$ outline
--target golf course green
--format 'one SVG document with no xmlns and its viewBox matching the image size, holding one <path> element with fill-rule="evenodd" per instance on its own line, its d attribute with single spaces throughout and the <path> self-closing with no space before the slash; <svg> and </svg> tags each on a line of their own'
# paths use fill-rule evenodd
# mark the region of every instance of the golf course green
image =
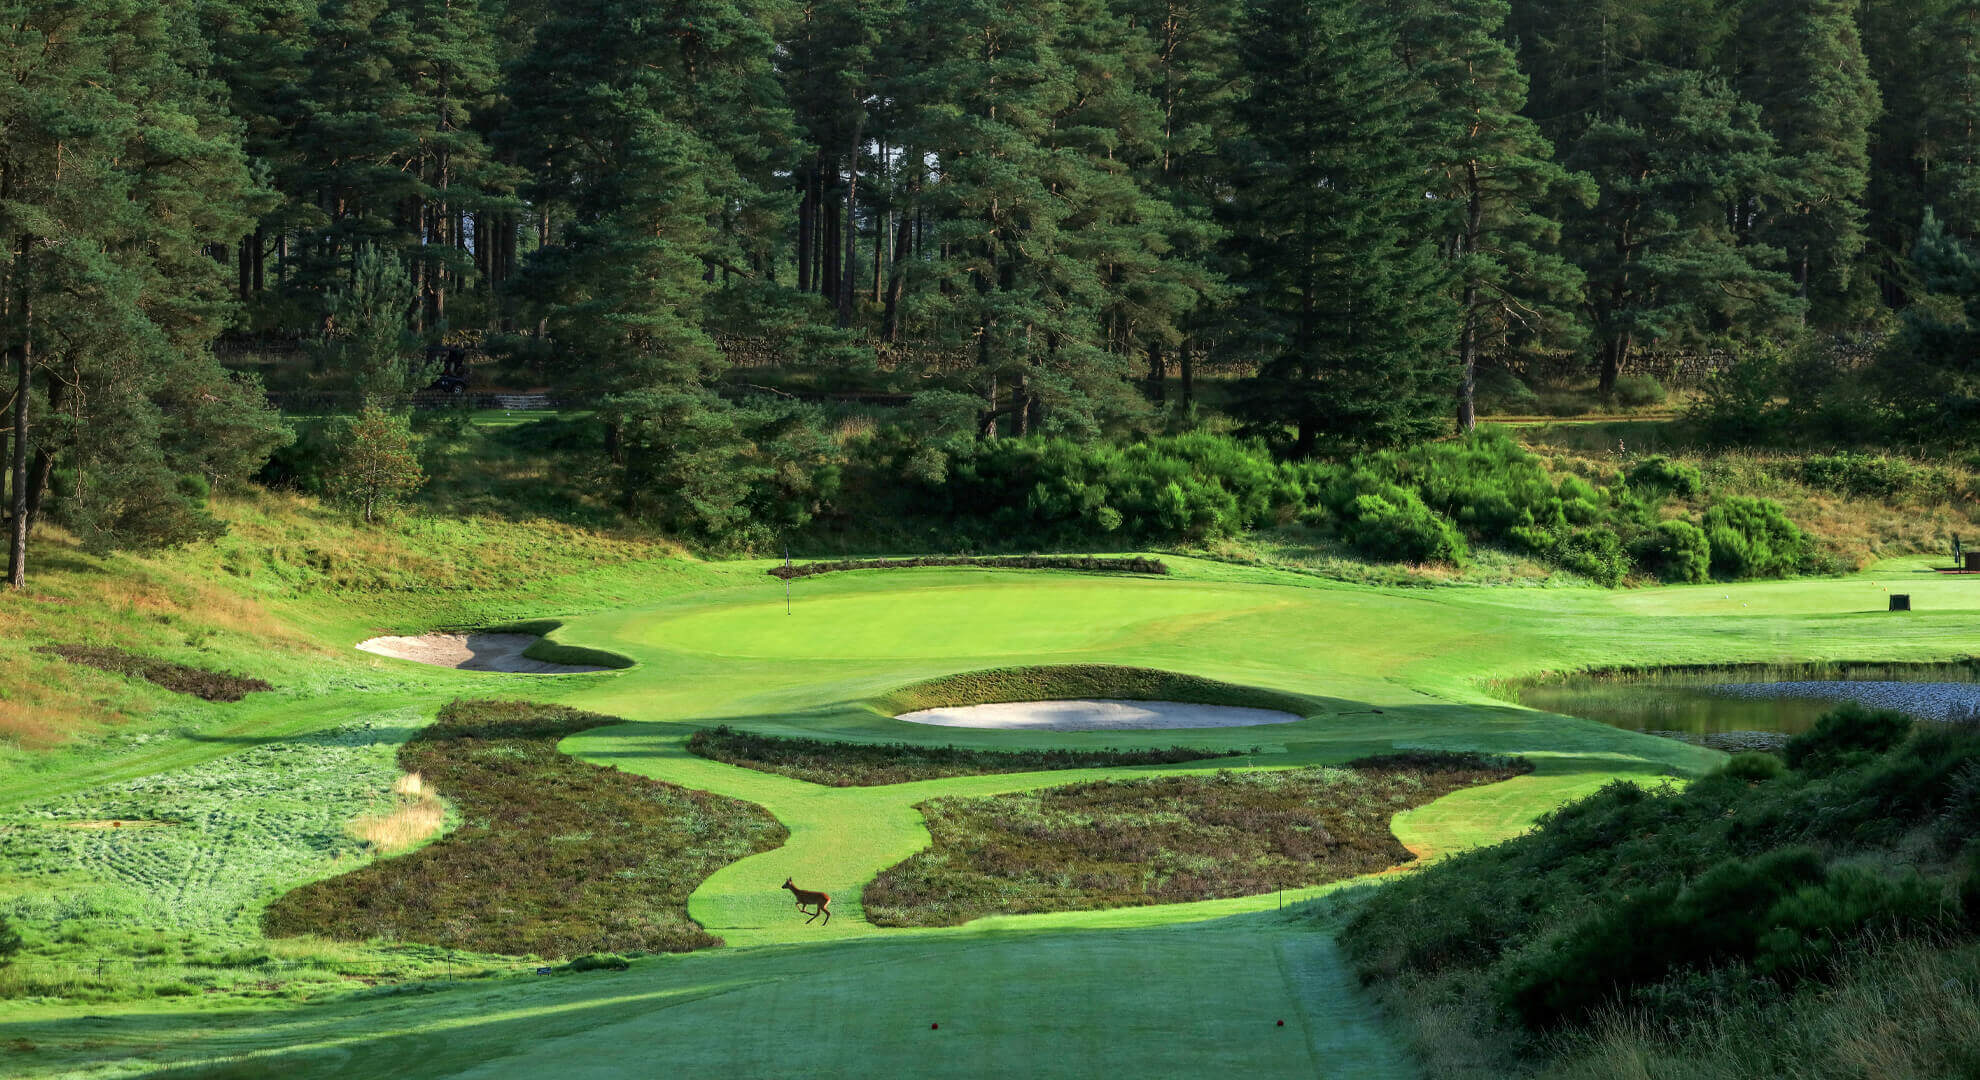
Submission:
<svg viewBox="0 0 1980 1080">
<path fill-rule="evenodd" d="M 1980 643 L 1980 580 L 1941 578 L 1922 559 L 1891 561 L 1855 577 L 1632 590 L 1358 586 L 1287 572 L 1167 556 L 1169 576 L 936 568 L 832 573 L 784 586 L 755 564 L 726 564 L 683 589 L 677 568 L 626 571 L 561 612 L 553 643 L 621 654 L 634 666 L 582 675 L 466 673 L 355 653 L 356 627 L 333 663 L 376 675 L 375 684 L 306 703 L 236 705 L 261 733 L 290 739 L 391 708 L 427 717 L 453 697 L 529 698 L 624 718 L 563 740 L 561 750 L 585 761 L 762 805 L 790 830 L 784 845 L 726 865 L 692 893 L 688 912 L 727 947 L 635 960 L 629 970 L 430 984 L 304 1003 L 205 1007 L 195 998 L 92 1005 L 12 1005 L 1 1015 L 0 1048 L 0 1072 L 11 1075 L 364 1076 L 1090 1076 L 1103 1074 L 1400 1077 L 1417 1074 L 1308 911 L 1282 911 L 1334 887 L 1188 904 L 986 918 L 948 929 L 884 929 L 862 917 L 863 885 L 931 842 L 916 804 L 938 796 L 993 795 L 1119 777 L 1307 766 L 1413 749 L 1473 750 L 1527 757 L 1532 773 L 1455 793 L 1395 817 L 1394 834 L 1422 860 L 1515 835 L 1548 810 L 1622 776 L 1647 782 L 1700 775 L 1724 758 L 1713 751 L 1507 704 L 1488 693 L 1487 681 L 1559 670 L 1668 664 L 1963 659 Z M 872 703 L 902 686 L 949 674 L 1018 665 L 1108 664 L 1160 669 L 1303 696 L 1314 704 L 1299 723 L 1213 729 L 1055 733 L 931 727 L 898 722 Z M 1180 764 L 956 777 L 874 787 L 828 787 L 695 757 L 683 745 L 693 729 L 721 724 L 757 733 L 873 743 L 918 742 L 988 748 L 1200 747 L 1243 754 Z M 832 893 L 834 918 L 807 924 L 779 883 Z M 219 739 L 173 752 L 170 769 L 240 751 Z M 58 780 L 72 790 L 133 775 L 128 761 Z M 1886 591 L 1910 592 L 1914 611 L 1887 613 Z"/>
</svg>

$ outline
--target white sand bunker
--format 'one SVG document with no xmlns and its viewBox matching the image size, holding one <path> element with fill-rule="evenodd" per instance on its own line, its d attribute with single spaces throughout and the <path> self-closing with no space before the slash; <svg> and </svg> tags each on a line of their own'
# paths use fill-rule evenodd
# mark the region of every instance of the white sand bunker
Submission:
<svg viewBox="0 0 1980 1080">
<path fill-rule="evenodd" d="M 507 633 L 436 633 L 416 636 L 391 636 L 368 639 L 355 646 L 360 650 L 379 655 L 461 670 L 535 674 L 583 673 L 610 670 L 604 667 L 553 663 L 525 657 L 522 653 L 541 639 L 536 635 Z"/>
<path fill-rule="evenodd" d="M 1140 730 L 1231 727 L 1294 723 L 1303 718 L 1288 712 L 1258 708 L 1206 705 L 1180 702 L 1094 699 L 986 704 L 926 709 L 902 714 L 896 719 L 914 723 L 953 727 L 1055 731 Z"/>
</svg>

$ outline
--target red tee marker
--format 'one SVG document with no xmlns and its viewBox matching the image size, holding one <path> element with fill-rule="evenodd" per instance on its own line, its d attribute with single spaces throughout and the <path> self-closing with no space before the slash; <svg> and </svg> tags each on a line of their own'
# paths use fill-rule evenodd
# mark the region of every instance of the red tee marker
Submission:
<svg viewBox="0 0 1980 1080">
<path fill-rule="evenodd" d="M 939 1029 L 939 1022 L 932 1022 L 930 1026 L 931 1026 L 931 1030 Z"/>
<path fill-rule="evenodd" d="M 1276 1022 L 1276 1026 L 1281 1027 L 1285 1026 L 1284 1021 L 1281 1019 Z"/>
</svg>

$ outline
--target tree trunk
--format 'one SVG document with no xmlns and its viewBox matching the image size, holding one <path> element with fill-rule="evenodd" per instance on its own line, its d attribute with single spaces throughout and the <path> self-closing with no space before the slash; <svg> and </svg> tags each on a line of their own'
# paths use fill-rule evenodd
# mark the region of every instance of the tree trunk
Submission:
<svg viewBox="0 0 1980 1080">
<path fill-rule="evenodd" d="M 243 303 L 248 300 L 252 291 L 254 260 L 251 246 L 254 242 L 253 236 L 242 237 L 238 247 L 237 281 L 239 298 Z"/>
<path fill-rule="evenodd" d="M 28 531 L 27 478 L 28 464 L 27 443 L 29 431 L 32 362 L 31 303 L 28 291 L 25 257 L 32 243 L 31 238 L 23 237 L 15 268 L 18 292 L 17 340 L 14 346 L 17 373 L 11 469 L 12 479 L 11 532 L 8 565 L 8 582 L 15 589 L 24 589 Z"/>
<path fill-rule="evenodd" d="M 841 218 L 842 204 L 835 199 L 827 198 L 824 202 L 824 226 L 821 239 L 821 267 L 820 294 L 835 303 L 838 295 L 840 271 Z"/>
<path fill-rule="evenodd" d="M 1179 352 L 1179 374 L 1182 405 L 1186 411 L 1194 402 L 1194 360 L 1193 339 L 1185 338 L 1181 344 Z"/>
<path fill-rule="evenodd" d="M 1014 390 L 1012 407 L 1014 431 L 1017 437 L 1026 437 L 1030 432 L 1032 400 L 1028 387 L 1028 376 L 1022 374 L 1018 376 Z"/>
<path fill-rule="evenodd" d="M 838 311 L 838 325 L 842 328 L 849 326 L 852 318 L 855 283 L 857 279 L 856 257 L 857 249 L 857 192 L 860 172 L 858 160 L 863 141 L 863 115 L 855 124 L 849 149 L 848 170 L 848 183 L 844 214 L 843 265 L 835 301 Z"/>
<path fill-rule="evenodd" d="M 895 248 L 889 274 L 883 312 L 881 336 L 884 341 L 891 343 L 899 341 L 899 309 L 905 286 L 904 270 L 913 256 L 916 234 L 913 217 L 918 211 L 917 195 L 919 190 L 920 176 L 918 167 L 912 175 L 908 185 L 909 205 L 903 210 L 901 222 L 895 237 Z M 916 151 L 910 148 L 904 160 L 915 160 Z"/>
<path fill-rule="evenodd" d="M 985 440 L 996 440 L 998 433 L 998 411 L 999 385 L 997 375 L 993 373 L 988 376 L 985 387 L 984 396 L 985 403 L 981 424 L 980 437 Z"/>
<path fill-rule="evenodd" d="M 1165 403 L 1166 397 L 1167 364 L 1160 340 L 1150 342 L 1147 348 L 1147 353 L 1149 366 L 1147 380 L 1150 399 L 1157 404 Z"/>
<path fill-rule="evenodd" d="M 1627 356 L 1628 342 L 1626 337 L 1619 336 L 1603 343 L 1600 356 L 1601 363 L 1600 378 L 1598 389 L 1599 396 L 1606 403 L 1612 399 L 1616 382 Z"/>
<path fill-rule="evenodd" d="M 816 211 L 813 195 L 815 185 L 815 169 L 801 173 L 801 197 L 798 209 L 797 258 L 797 288 L 801 293 L 812 291 L 812 251 L 814 243 L 814 219 Z"/>
<path fill-rule="evenodd" d="M 1469 433 L 1476 428 L 1475 398 L 1477 350 L 1477 326 L 1476 307 L 1478 290 L 1476 286 L 1468 284 L 1464 290 L 1460 344 L 1461 377 L 1458 407 L 1458 423 L 1461 431 Z"/>
</svg>

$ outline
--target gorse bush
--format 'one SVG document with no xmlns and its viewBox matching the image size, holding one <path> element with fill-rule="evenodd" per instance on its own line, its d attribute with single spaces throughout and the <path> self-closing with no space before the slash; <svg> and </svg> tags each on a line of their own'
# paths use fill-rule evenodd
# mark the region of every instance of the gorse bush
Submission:
<svg viewBox="0 0 1980 1080">
<path fill-rule="evenodd" d="M 1342 515 L 1344 535 L 1358 551 L 1375 558 L 1420 563 L 1438 561 L 1461 566 L 1469 555 L 1464 540 L 1450 520 L 1430 510 L 1414 492 L 1395 487 L 1389 495 L 1365 494 L 1356 496 Z"/>
<path fill-rule="evenodd" d="M 1732 578 L 1783 577 L 1802 569 L 1813 553 L 1812 540 L 1787 518 L 1779 504 L 1767 499 L 1733 496 L 1714 504 L 1704 515 L 1703 528 L 1710 546 L 1711 568 L 1722 577 Z"/>
<path fill-rule="evenodd" d="M 1873 710 L 1853 702 L 1844 704 L 1819 718 L 1809 731 L 1794 736 L 1782 749 L 1782 756 L 1789 767 L 1815 774 L 1829 773 L 1864 758 L 1879 755 L 1900 743 L 1911 732 L 1914 722 L 1909 716 L 1892 710 Z"/>
<path fill-rule="evenodd" d="M 1704 486 L 1702 475 L 1697 467 L 1659 455 L 1653 455 L 1642 459 L 1631 466 L 1626 475 L 1627 482 L 1635 489 L 1667 492 L 1677 496 L 1689 498 L 1702 492 Z"/>
<path fill-rule="evenodd" d="M 1695 583 L 1708 580 L 1711 570 L 1711 548 L 1706 533 L 1697 526 L 1682 520 L 1668 520 L 1659 523 L 1645 538 L 1638 552 L 1638 559 L 1644 567 L 1668 582 Z"/>
<path fill-rule="evenodd" d="M 1526 1033 L 1580 1029 L 1621 1016 L 1656 1030 L 1689 1024 L 1703 1009 L 1721 1017 L 1827 983 L 1862 940 L 1942 939 L 1980 929 L 1980 870 L 1929 854 L 1964 851 L 1971 845 L 1980 777 L 1980 729 L 1962 724 L 1911 725 L 1854 707 L 1835 710 L 1780 758 L 1750 752 L 1688 785 L 1647 788 L 1619 780 L 1544 817 L 1528 835 L 1491 848 L 1464 853 L 1374 891 L 1354 909 L 1341 939 L 1364 977 L 1409 987 L 1402 1004 L 1411 1009 L 1487 989 L 1498 1008 L 1473 1015 L 1480 1041 L 1534 1050 L 1554 1043 Z"/>
</svg>

